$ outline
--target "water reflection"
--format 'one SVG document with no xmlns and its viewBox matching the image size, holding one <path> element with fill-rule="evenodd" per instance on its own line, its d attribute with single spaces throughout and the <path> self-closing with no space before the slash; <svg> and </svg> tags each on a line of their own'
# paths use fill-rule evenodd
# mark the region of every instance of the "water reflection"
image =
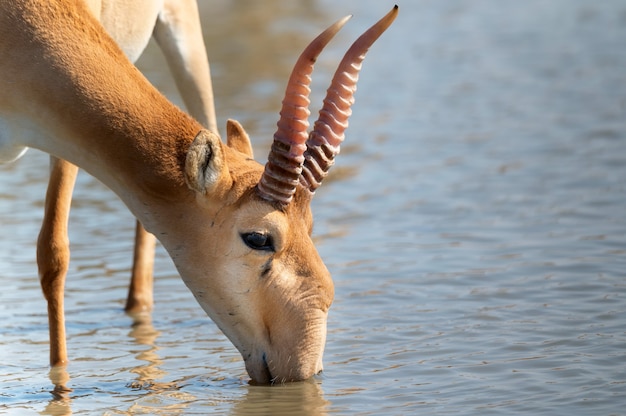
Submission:
<svg viewBox="0 0 626 416">
<path fill-rule="evenodd" d="M 137 353 L 135 359 L 146 362 L 146 364 L 135 367 L 129 372 L 137 374 L 137 379 L 128 385 L 133 389 L 156 390 L 164 390 L 173 387 L 171 383 L 161 383 L 157 381 L 168 374 L 159 368 L 162 363 L 160 356 L 155 352 L 159 350 L 156 341 L 161 332 L 156 330 L 152 324 L 151 315 L 146 313 L 140 313 L 131 315 L 134 321 L 132 328 L 128 335 L 139 345 L 150 347 Z"/>
<path fill-rule="evenodd" d="M 195 401 L 196 397 L 188 393 L 184 393 L 180 391 L 183 380 L 165 381 L 158 381 L 166 378 L 168 372 L 162 370 L 163 360 L 157 352 L 161 348 L 156 344 L 161 332 L 155 329 L 152 323 L 152 316 L 148 313 L 129 314 L 134 320 L 129 336 L 139 346 L 149 348 L 140 350 L 135 356 L 136 360 L 144 362 L 128 371 L 137 375 L 136 379 L 125 386 L 131 389 L 146 392 L 143 396 L 132 404 L 128 411 L 133 414 L 137 413 L 144 414 L 182 414 L 191 402 Z"/>
<path fill-rule="evenodd" d="M 131 405 L 128 411 L 132 413 L 167 414 L 180 414 L 188 407 L 188 403 L 194 402 L 197 398 L 188 393 L 183 393 L 179 391 L 182 380 L 177 380 L 165 382 L 159 380 L 165 379 L 168 373 L 160 368 L 164 362 L 157 352 L 160 348 L 157 344 L 157 340 L 161 332 L 155 329 L 152 323 L 151 315 L 147 313 L 129 314 L 134 321 L 128 335 L 139 348 L 135 357 L 141 364 L 129 369 L 129 373 L 136 374 L 136 379 L 124 385 L 128 390 L 146 392 Z M 55 367 L 50 370 L 49 375 L 50 381 L 54 387 L 51 393 L 53 397 L 41 413 L 45 415 L 72 415 L 72 402 L 73 390 L 68 386 L 70 382 L 70 375 L 66 367 Z"/>
<path fill-rule="evenodd" d="M 67 387 L 70 377 L 65 366 L 61 366 L 57 367 L 53 367 L 49 373 L 49 378 L 55 388 L 51 391 L 53 398 L 48 404 L 42 413 L 44 415 L 72 415 L 71 404 L 71 399 L 70 394 L 73 390 Z"/>
<path fill-rule="evenodd" d="M 116 411 L 134 414 L 183 414 L 191 408 L 205 408 L 212 413 L 218 406 L 227 405 L 233 415 L 261 414 L 286 414 L 319 415 L 327 414 L 330 404 L 324 397 L 320 378 L 315 378 L 302 382 L 270 386 L 258 386 L 247 384 L 247 379 L 219 378 L 220 369 L 215 369 L 216 373 L 198 375 L 186 374 L 168 381 L 169 372 L 163 369 L 169 361 L 158 353 L 161 348 L 157 342 L 162 333 L 154 328 L 150 314 L 132 315 L 133 323 L 128 334 L 132 342 L 129 351 L 133 351 L 136 362 L 134 367 L 120 370 L 120 373 L 128 373 L 136 375 L 131 382 L 105 388 L 109 392 L 114 392 L 128 399 L 128 407 L 117 407 Z M 79 399 L 85 396 L 92 396 L 93 392 L 82 384 L 74 390 L 68 387 L 72 383 L 66 366 L 50 369 L 49 377 L 53 386 L 51 399 L 40 413 L 44 415 L 64 416 L 82 412 L 84 408 Z M 78 376 L 81 384 L 86 380 Z"/>
<path fill-rule="evenodd" d="M 324 399 L 320 381 L 315 379 L 310 379 L 304 382 L 292 383 L 272 387 L 264 386 L 257 386 L 249 385 L 245 395 L 242 400 L 236 403 L 232 410 L 232 415 L 267 414 L 321 415 L 326 414 L 330 402 Z"/>
</svg>

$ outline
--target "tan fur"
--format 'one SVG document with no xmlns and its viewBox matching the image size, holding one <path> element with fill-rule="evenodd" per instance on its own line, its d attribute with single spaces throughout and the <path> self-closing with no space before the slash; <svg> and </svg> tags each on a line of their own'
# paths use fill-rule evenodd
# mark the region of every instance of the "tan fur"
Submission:
<svg viewBox="0 0 626 416">
<path fill-rule="evenodd" d="M 200 304 L 240 351 L 253 382 L 302 380 L 320 371 L 326 330 L 326 315 L 333 297 L 332 281 L 310 238 L 312 223 L 309 192 L 299 188 L 290 206 L 278 207 L 259 198 L 254 190 L 264 168 L 249 157 L 242 129 L 234 128 L 230 148 L 207 130 L 198 136 L 202 126 L 170 103 L 147 82 L 108 35 L 82 2 L 69 0 L 16 0 L 0 3 L 0 111 L 0 153 L 8 153 L 7 160 L 21 154 L 24 146 L 35 147 L 82 167 L 116 192 L 146 228 L 157 236 L 172 258 L 181 276 Z M 253 250 L 244 243 L 241 234 L 252 232 L 268 233 L 274 240 L 275 251 Z M 203 151 L 187 153 L 197 136 L 223 159 L 214 163 L 202 163 Z M 213 169 L 210 173 L 190 175 L 191 166 Z M 65 351 L 59 351 L 58 363 L 64 363 Z"/>
<path fill-rule="evenodd" d="M 122 0 L 88 0 L 86 3 L 91 12 L 102 24 L 128 57 L 133 61 L 137 59 L 145 47 L 150 37 L 154 35 L 171 67 L 174 78 L 191 115 L 212 131 L 217 133 L 209 66 L 202 36 L 197 7 L 195 0 L 137 0 L 130 2 Z M 51 347 L 51 364 L 61 364 L 67 361 L 64 325 L 62 319 L 64 312 L 63 307 L 64 285 L 70 258 L 70 251 L 67 227 L 71 199 L 78 170 L 76 166 L 52 155 L 50 159 L 51 169 L 42 225 L 37 244 L 37 260 L 42 287 L 50 309 L 49 320 Z M 125 309 L 129 312 L 136 313 L 152 310 L 153 302 L 152 293 L 155 237 L 144 229 L 141 223 L 137 221 L 131 278 Z"/>
</svg>

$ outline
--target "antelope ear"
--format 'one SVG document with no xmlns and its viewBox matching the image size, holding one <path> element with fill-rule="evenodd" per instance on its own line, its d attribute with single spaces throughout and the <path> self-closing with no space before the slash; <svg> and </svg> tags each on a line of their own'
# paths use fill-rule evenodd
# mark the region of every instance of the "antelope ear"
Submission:
<svg viewBox="0 0 626 416">
<path fill-rule="evenodd" d="M 252 158 L 253 158 L 253 152 L 249 136 L 245 131 L 239 122 L 235 120 L 229 119 L 227 122 L 227 145 L 232 148 Z"/>
<path fill-rule="evenodd" d="M 214 191 L 220 184 L 228 185 L 232 181 L 224 158 L 223 145 L 219 136 L 206 130 L 201 130 L 195 138 L 188 151 L 185 164 L 185 178 L 188 186 L 192 189 L 203 194 Z"/>
</svg>

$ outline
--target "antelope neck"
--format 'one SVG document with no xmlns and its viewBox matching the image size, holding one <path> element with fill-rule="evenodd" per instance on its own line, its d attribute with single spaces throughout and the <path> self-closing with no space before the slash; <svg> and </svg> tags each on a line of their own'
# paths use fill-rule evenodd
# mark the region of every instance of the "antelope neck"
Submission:
<svg viewBox="0 0 626 416">
<path fill-rule="evenodd" d="M 31 134 L 25 135 L 26 144 L 67 160 L 83 168 L 108 186 L 122 198 L 136 214 L 138 200 L 154 198 L 175 199 L 189 192 L 184 183 L 183 166 L 188 146 L 202 126 L 177 108 L 158 92 L 128 60 L 120 49 L 88 12 L 79 10 L 83 5 L 77 1 L 76 10 L 59 10 L 45 1 L 35 5 L 29 4 L 22 7 L 37 7 L 50 9 L 31 14 L 46 22 L 32 22 L 16 13 L 12 18 L 21 20 L 13 25 L 17 30 L 9 34 L 21 48 L 10 48 L 6 52 L 18 66 L 10 87 L 29 94 L 18 105 L 39 123 L 22 127 Z"/>
</svg>

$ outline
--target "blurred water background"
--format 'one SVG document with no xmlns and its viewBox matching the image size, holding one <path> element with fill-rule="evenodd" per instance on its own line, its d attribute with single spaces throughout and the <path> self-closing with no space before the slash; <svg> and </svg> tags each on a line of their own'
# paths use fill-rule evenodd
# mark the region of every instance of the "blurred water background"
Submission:
<svg viewBox="0 0 626 416">
<path fill-rule="evenodd" d="M 123 310 L 132 252 L 133 218 L 112 193 L 86 174 L 79 176 L 71 218 L 72 259 L 66 297 L 71 394 L 61 397 L 53 395 L 51 379 L 68 375 L 49 373 L 46 307 L 38 284 L 35 249 L 47 179 L 48 156 L 33 150 L 15 164 L 0 166 L 0 414 L 388 414 L 623 414 L 626 397 L 626 7 L 625 1 L 543 0 L 424 0 L 400 2 L 400 17 L 371 50 L 364 64 L 350 128 L 331 180 L 318 191 L 314 201 L 316 242 L 336 282 L 336 300 L 331 310 L 324 374 L 314 380 L 271 388 L 250 386 L 239 354 L 201 310 L 182 283 L 163 249 L 158 249 L 153 320 L 134 325 Z M 257 160 L 265 160 L 288 74 L 300 50 L 323 28 L 345 14 L 355 15 L 318 61 L 314 75 L 312 106 L 315 115 L 335 66 L 353 39 L 392 7 L 392 3 L 371 0 L 243 1 L 199 1 L 213 77 L 221 129 L 228 117 L 240 120 L 253 138 Z M 138 65 L 161 90 L 180 103 L 160 51 L 152 44 Z"/>
</svg>

